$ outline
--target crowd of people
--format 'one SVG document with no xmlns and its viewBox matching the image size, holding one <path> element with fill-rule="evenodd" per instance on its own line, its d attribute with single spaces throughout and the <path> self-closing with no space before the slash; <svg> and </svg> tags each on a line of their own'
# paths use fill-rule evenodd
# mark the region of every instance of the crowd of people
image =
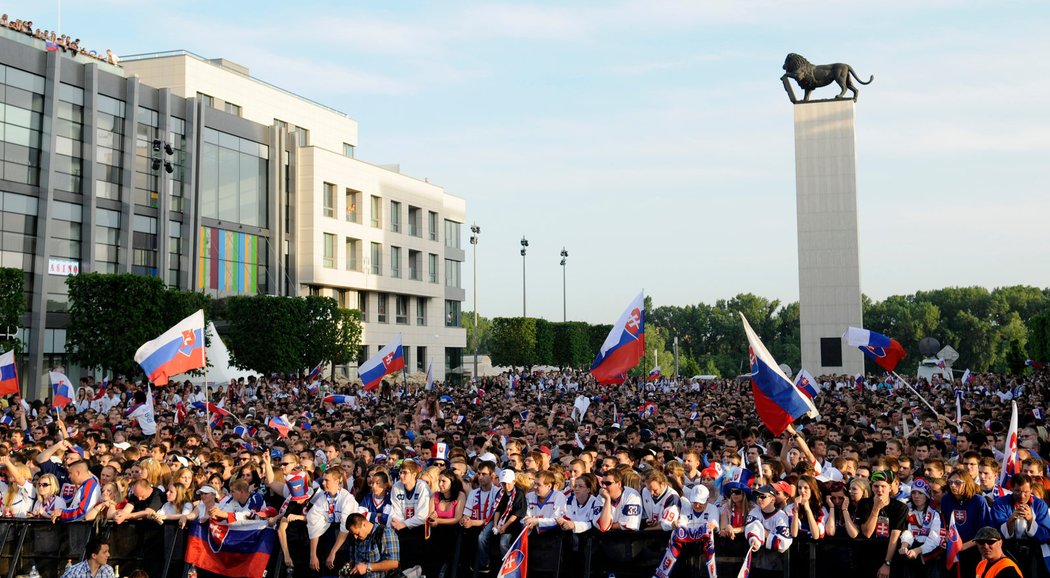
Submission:
<svg viewBox="0 0 1050 578">
<path fill-rule="evenodd" d="M 19 32 L 42 41 L 49 50 L 60 50 L 71 55 L 81 55 L 114 65 L 119 65 L 119 58 L 108 48 L 103 55 L 94 50 L 88 50 L 80 46 L 81 40 L 65 34 L 60 34 L 56 31 L 42 30 L 38 27 L 34 28 L 34 24 L 32 21 L 17 19 L 11 20 L 7 14 L 1 14 L 0 19 L 0 25 L 14 31 Z"/>
<path fill-rule="evenodd" d="M 740 558 L 750 548 L 754 576 L 804 572 L 811 559 L 784 556 L 794 541 L 825 541 L 836 546 L 821 551 L 817 567 L 852 568 L 860 576 L 942 576 L 952 527 L 961 537 L 960 575 L 973 577 L 981 560 L 995 560 L 1014 545 L 1050 543 L 1050 518 L 1044 498 L 1050 487 L 1045 456 L 1050 442 L 1045 423 L 1047 372 L 1021 376 L 979 374 L 969 383 L 916 383 L 917 395 L 897 382 L 872 377 L 860 386 L 851 376 L 825 376 L 815 402 L 820 418 L 803 418 L 778 437 L 762 425 L 746 380 L 674 381 L 599 387 L 582 371 L 506 374 L 463 386 L 409 389 L 392 379 L 373 394 L 358 387 L 275 377 L 241 380 L 207 392 L 189 382 L 152 388 L 156 434 L 144 436 L 137 409 L 147 400 L 145 386 L 118 379 L 104 385 L 82 378 L 76 400 L 57 412 L 47 400 L 5 399 L 0 453 L 2 516 L 50 518 L 57 523 L 92 519 L 117 528 L 132 519 L 230 525 L 264 522 L 276 530 L 285 576 L 363 575 L 373 577 L 419 565 L 426 577 L 448 576 L 453 539 L 461 534 L 464 568 L 493 573 L 521 531 L 575 535 L 707 529 L 717 538 L 717 556 Z M 1000 475 L 1012 401 L 1019 407 L 1019 473 Z M 291 430 L 267 426 L 277 415 L 285 417 Z M 957 395 L 961 400 L 961 423 L 955 423 Z"/>
</svg>

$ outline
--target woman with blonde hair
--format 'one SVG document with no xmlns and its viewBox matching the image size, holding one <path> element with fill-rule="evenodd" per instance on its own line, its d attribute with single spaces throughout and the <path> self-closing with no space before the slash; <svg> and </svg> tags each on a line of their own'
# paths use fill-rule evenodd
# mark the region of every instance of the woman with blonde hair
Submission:
<svg viewBox="0 0 1050 578">
<path fill-rule="evenodd" d="M 54 512 L 63 510 L 66 506 L 64 499 L 59 494 L 59 483 L 55 474 L 43 474 L 35 481 L 36 498 L 29 514 L 33 517 L 50 518 Z"/>
<path fill-rule="evenodd" d="M 141 477 L 149 481 L 152 486 L 163 491 L 165 490 L 164 485 L 167 481 L 164 475 L 164 468 L 162 464 L 152 458 L 146 458 L 139 461 L 138 465 L 141 471 Z"/>
<path fill-rule="evenodd" d="M 125 496 L 127 495 L 125 490 L 115 482 L 105 484 L 102 488 L 101 495 L 102 499 L 91 509 L 85 514 L 85 520 L 90 521 L 94 521 L 98 519 L 105 521 L 114 519 L 116 515 L 124 506 L 126 502 Z"/>
<path fill-rule="evenodd" d="M 667 482 L 678 495 L 684 495 L 683 492 L 685 481 L 685 469 L 683 464 L 676 460 L 672 460 L 665 463 L 663 470 L 667 478 Z"/>
<path fill-rule="evenodd" d="M 3 515 L 9 517 L 26 517 L 32 508 L 36 497 L 32 481 L 32 473 L 26 464 L 11 460 L 9 455 L 0 456 L 0 465 L 5 466 L 8 478 L 7 490 L 2 496 Z"/>
<path fill-rule="evenodd" d="M 155 515 L 155 519 L 159 522 L 166 520 L 179 520 L 180 525 L 184 527 L 188 516 L 193 511 L 192 496 L 187 487 L 177 482 L 170 485 L 166 492 L 166 497 L 167 501 Z"/>
</svg>

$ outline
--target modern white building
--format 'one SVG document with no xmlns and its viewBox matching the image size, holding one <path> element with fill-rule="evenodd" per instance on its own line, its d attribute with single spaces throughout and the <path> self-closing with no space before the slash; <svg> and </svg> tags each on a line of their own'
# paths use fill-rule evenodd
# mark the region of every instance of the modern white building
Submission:
<svg viewBox="0 0 1050 578">
<path fill-rule="evenodd" d="M 282 250 L 275 277 L 287 294 L 317 294 L 336 298 L 342 306 L 362 310 L 364 325 L 362 360 L 372 354 L 401 333 L 408 370 L 425 372 L 431 362 L 436 376 L 461 367 L 466 335 L 460 324 L 460 309 L 466 295 L 460 280 L 464 254 L 461 231 L 466 211 L 465 201 L 430 183 L 401 174 L 396 166 L 378 166 L 355 159 L 358 131 L 357 122 L 345 114 L 251 77 L 247 68 L 221 59 L 208 60 L 187 52 L 177 52 L 125 57 L 120 61 L 128 75 L 137 75 L 143 84 L 171 90 L 173 95 L 201 100 L 205 116 L 218 111 L 271 127 L 274 149 L 286 151 L 277 168 L 284 195 L 277 208 L 273 232 Z M 201 164 L 223 160 L 202 157 Z M 202 282 L 198 289 L 215 289 Z"/>
</svg>

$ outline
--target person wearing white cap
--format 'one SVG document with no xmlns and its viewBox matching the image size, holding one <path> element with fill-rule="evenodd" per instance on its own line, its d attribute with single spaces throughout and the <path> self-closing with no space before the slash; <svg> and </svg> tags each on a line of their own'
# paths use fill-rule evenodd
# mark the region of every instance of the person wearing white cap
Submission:
<svg viewBox="0 0 1050 578">
<path fill-rule="evenodd" d="M 480 571 L 484 572 L 488 566 L 489 560 L 488 546 L 489 542 L 489 535 L 499 536 L 500 544 L 501 558 L 505 555 L 522 528 L 521 521 L 526 514 L 525 488 L 519 487 L 517 483 L 517 476 L 514 470 L 507 468 L 500 473 L 501 488 L 491 523 L 485 527 L 478 540 L 478 562 Z"/>
<path fill-rule="evenodd" d="M 717 532 L 719 525 L 720 512 L 713 499 L 709 502 L 711 494 L 706 486 L 699 484 L 695 486 L 691 492 L 687 491 L 681 500 L 681 512 L 673 521 L 674 527 L 684 527 L 690 529 L 705 527 L 709 528 L 712 532 Z M 670 530 L 672 528 L 668 527 L 664 529 Z"/>
</svg>

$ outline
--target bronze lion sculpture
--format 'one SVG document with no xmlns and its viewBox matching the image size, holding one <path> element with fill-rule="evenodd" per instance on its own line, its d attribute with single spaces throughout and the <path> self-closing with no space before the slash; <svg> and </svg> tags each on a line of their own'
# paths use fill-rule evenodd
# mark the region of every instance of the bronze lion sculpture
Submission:
<svg viewBox="0 0 1050 578">
<path fill-rule="evenodd" d="M 813 90 L 829 85 L 833 82 L 837 83 L 841 90 L 835 99 L 844 99 L 848 90 L 852 91 L 852 100 L 856 102 L 858 95 L 858 90 L 853 82 L 854 78 L 858 83 L 865 85 L 870 84 L 873 80 L 873 74 L 866 83 L 858 76 L 850 65 L 842 63 L 819 65 L 814 65 L 801 55 L 791 53 L 786 56 L 783 68 L 786 72 L 781 78 L 785 89 L 788 93 L 792 103 L 798 102 L 787 79 L 794 79 L 800 88 L 804 90 L 803 102 L 809 101 Z"/>
</svg>

